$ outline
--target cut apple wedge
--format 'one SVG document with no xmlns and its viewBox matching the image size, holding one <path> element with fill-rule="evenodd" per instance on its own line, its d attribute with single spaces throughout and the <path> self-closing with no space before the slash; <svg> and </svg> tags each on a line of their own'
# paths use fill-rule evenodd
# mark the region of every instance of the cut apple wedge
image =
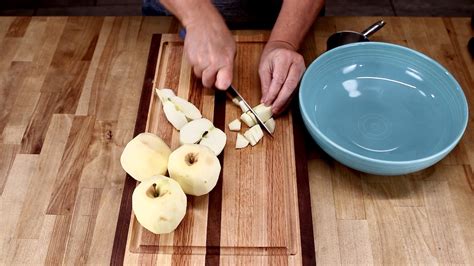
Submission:
<svg viewBox="0 0 474 266">
<path fill-rule="evenodd" d="M 205 134 L 199 144 L 206 146 L 212 150 L 216 155 L 217 156 L 221 153 L 224 148 L 225 147 L 227 138 L 225 133 L 221 130 L 218 128 L 214 128 L 210 130 L 209 130 L 207 134 Z"/>
<path fill-rule="evenodd" d="M 249 111 L 248 107 L 247 107 L 243 101 L 241 101 L 240 100 L 239 105 L 243 113 L 245 113 Z"/>
<path fill-rule="evenodd" d="M 232 121 L 228 124 L 230 130 L 233 131 L 240 131 L 241 127 L 241 122 L 237 119 L 236 119 Z"/>
<path fill-rule="evenodd" d="M 216 155 L 216 156 L 220 154 L 224 148 L 227 140 L 225 133 L 221 130 L 213 126 L 212 122 L 204 118 L 191 121 L 184 126 L 182 128 L 180 132 L 180 144 L 200 144 L 206 146 L 212 150 Z"/>
<path fill-rule="evenodd" d="M 174 96 L 169 98 L 172 103 L 176 105 L 177 109 L 183 113 L 188 119 L 193 120 L 202 118 L 202 115 L 198 108 L 191 103 L 184 99 L 177 96 Z"/>
<path fill-rule="evenodd" d="M 266 122 L 268 120 L 272 117 L 271 107 L 270 106 L 266 106 L 262 103 L 254 107 L 253 109 L 258 116 L 262 121 L 262 122 Z"/>
<path fill-rule="evenodd" d="M 242 135 L 243 134 L 237 133 L 236 144 L 236 149 L 241 149 L 247 147 L 249 145 L 249 141 Z"/>
<path fill-rule="evenodd" d="M 162 89 L 155 89 L 156 92 L 161 102 L 163 102 L 167 101 L 172 97 L 176 96 L 173 90 L 172 90 L 168 88 L 164 88 Z"/>
<path fill-rule="evenodd" d="M 240 117 L 241 120 L 249 127 L 251 127 L 255 125 L 256 123 L 254 119 L 253 121 L 253 118 L 247 113 L 243 113 Z"/>
<path fill-rule="evenodd" d="M 180 133 L 180 144 L 196 144 L 200 142 L 203 137 L 204 134 L 210 130 L 212 130 L 214 127 L 213 123 L 207 119 L 203 118 L 191 121 L 182 127 Z"/>
<path fill-rule="evenodd" d="M 177 109 L 176 108 L 175 104 L 169 101 L 165 101 L 161 104 L 163 104 L 163 110 L 168 121 L 178 130 L 180 130 L 188 121 L 183 113 Z"/>
<path fill-rule="evenodd" d="M 252 131 L 252 135 L 254 136 L 255 140 L 257 143 L 263 138 L 264 134 L 260 126 L 261 125 L 257 125 L 253 126 L 250 130 Z"/>
<path fill-rule="evenodd" d="M 252 146 L 255 146 L 257 142 L 256 141 L 250 129 L 245 132 L 244 131 L 244 136 L 249 142 Z"/>
<path fill-rule="evenodd" d="M 249 141 L 252 146 L 255 146 L 263 137 L 263 132 L 260 126 L 258 125 L 254 125 L 254 126 L 247 130 L 244 134 L 245 138 Z"/>
<path fill-rule="evenodd" d="M 275 127 L 276 123 L 275 125 L 275 120 L 272 118 L 268 119 L 265 123 L 264 121 L 265 126 L 269 129 L 272 134 L 274 133 Z"/>
</svg>

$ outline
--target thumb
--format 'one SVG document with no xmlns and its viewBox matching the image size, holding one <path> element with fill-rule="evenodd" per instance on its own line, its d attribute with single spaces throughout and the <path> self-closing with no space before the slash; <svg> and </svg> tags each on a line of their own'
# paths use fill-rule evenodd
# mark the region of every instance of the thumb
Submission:
<svg viewBox="0 0 474 266">
<path fill-rule="evenodd" d="M 217 89 L 224 90 L 225 90 L 231 85 L 233 76 L 233 67 L 232 65 L 228 65 L 219 69 L 216 78 L 215 86 Z"/>
<path fill-rule="evenodd" d="M 272 75 L 270 65 L 269 67 L 268 63 L 263 63 L 260 67 L 259 71 L 259 75 L 261 83 L 261 87 L 262 97 L 261 102 L 263 103 L 264 100 L 268 93 L 269 88 L 271 83 L 271 77 Z"/>
</svg>

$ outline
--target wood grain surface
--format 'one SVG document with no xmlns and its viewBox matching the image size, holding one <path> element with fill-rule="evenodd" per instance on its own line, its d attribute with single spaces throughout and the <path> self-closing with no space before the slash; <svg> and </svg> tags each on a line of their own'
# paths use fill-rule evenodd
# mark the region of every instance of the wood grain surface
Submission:
<svg viewBox="0 0 474 266">
<path fill-rule="evenodd" d="M 0 17 L 0 264 L 90 264 L 103 265 L 111 262 L 124 185 L 129 182 L 119 163 L 119 157 L 124 146 L 134 133 L 152 36 L 157 33 L 175 32 L 177 24 L 168 18 L 131 17 Z M 312 200 L 299 208 L 311 209 L 313 234 L 304 235 L 312 240 L 317 263 L 321 265 L 354 264 L 474 264 L 474 127 L 471 107 L 469 127 L 459 145 L 442 161 L 435 166 L 415 174 L 399 177 L 372 176 L 351 170 L 337 163 L 317 148 L 313 141 L 303 136 L 307 151 L 309 179 L 298 182 L 307 182 Z M 386 26 L 372 39 L 404 45 L 421 51 L 441 62 L 456 78 L 463 88 L 470 105 L 474 107 L 474 63 L 467 49 L 467 42 L 474 35 L 470 25 L 470 18 L 444 18 L 388 17 Z M 195 264 L 248 265 L 252 263 L 263 265 L 288 264 L 284 256 L 263 256 L 256 261 L 254 257 L 201 255 L 181 256 L 174 254 L 145 255 L 130 252 L 130 246 L 126 246 L 126 264 Z M 328 17 L 319 19 L 301 50 L 308 63 L 324 51 L 326 38 L 336 30 L 361 30 L 379 18 L 357 17 Z M 196 236 L 180 235 L 186 241 L 204 241 Z M 210 204 L 206 202 L 194 201 L 193 206 Z M 252 32 L 240 31 L 236 35 L 252 35 Z M 221 229 L 219 242 L 224 241 L 225 233 Z M 209 108 L 206 117 L 214 117 Z M 237 84 L 243 90 L 247 84 Z M 226 113 L 235 109 L 226 107 Z M 208 95 L 209 102 L 215 98 Z M 309 228 L 300 224 L 298 228 Z"/>
</svg>

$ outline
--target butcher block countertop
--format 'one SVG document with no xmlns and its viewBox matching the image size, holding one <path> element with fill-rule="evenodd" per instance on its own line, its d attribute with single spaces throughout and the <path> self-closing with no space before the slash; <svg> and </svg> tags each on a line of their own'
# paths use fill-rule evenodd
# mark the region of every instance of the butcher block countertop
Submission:
<svg viewBox="0 0 474 266">
<path fill-rule="evenodd" d="M 274 148 L 289 152 L 284 157 L 295 158 L 289 162 L 284 196 L 274 198 L 287 198 L 281 216 L 269 210 L 265 222 L 272 226 L 251 230 L 247 228 L 231 231 L 227 229 L 240 223 L 229 218 L 229 207 L 240 211 L 245 203 L 240 197 L 238 204 L 229 199 L 228 183 L 220 184 L 209 198 L 191 198 L 193 219 L 180 226 L 191 228 L 192 238 L 186 247 L 186 235 L 156 238 L 139 227 L 131 212 L 130 194 L 136 184 L 121 168 L 119 158 L 125 144 L 136 134 L 144 130 L 164 132 L 155 122 L 160 120 L 151 90 L 154 84 L 174 84 L 167 77 L 175 64 L 163 65 L 160 58 L 181 63 L 182 49 L 175 37 L 179 25 L 173 18 L 147 17 L 0 17 L 0 265 L 25 264 L 111 264 L 202 265 L 305 264 L 309 265 L 370 264 L 474 264 L 474 251 L 474 62 L 467 50 L 467 42 L 474 35 L 468 18 L 383 17 L 388 24 L 371 39 L 394 43 L 416 49 L 434 58 L 446 67 L 460 83 L 471 107 L 468 128 L 459 145 L 443 160 L 431 168 L 407 176 L 389 177 L 368 175 L 344 167 L 323 153 L 306 134 L 297 116 L 286 116 L 280 122 L 281 128 L 294 128 L 294 138 L 284 139 L 285 147 Z M 379 17 L 325 17 L 319 19 L 301 50 L 308 64 L 324 51 L 326 38 L 337 30 L 362 30 Z M 267 31 L 235 31 L 236 40 L 253 47 L 247 55 L 257 58 Z M 209 101 L 200 101 L 215 122 L 220 109 L 214 109 L 212 91 L 201 92 Z M 248 226 L 263 225 L 245 213 L 235 213 L 239 217 L 246 217 Z M 245 60 L 238 60 L 243 71 L 253 72 Z M 177 73 L 176 81 L 190 69 L 182 66 Z M 206 216 L 198 216 L 201 205 L 209 208 Z M 281 206 L 271 201 L 262 201 L 267 204 L 255 207 Z M 259 183 L 279 187 L 263 177 Z M 226 164 L 236 160 L 226 152 Z M 224 105 L 215 107 L 237 114 Z M 248 90 L 244 81 L 237 88 Z M 267 236 L 275 231 L 286 235 Z M 254 232 L 250 235 L 239 236 L 242 232 Z M 164 52 L 164 40 L 170 43 Z M 234 178 L 243 178 L 244 172 Z"/>
</svg>

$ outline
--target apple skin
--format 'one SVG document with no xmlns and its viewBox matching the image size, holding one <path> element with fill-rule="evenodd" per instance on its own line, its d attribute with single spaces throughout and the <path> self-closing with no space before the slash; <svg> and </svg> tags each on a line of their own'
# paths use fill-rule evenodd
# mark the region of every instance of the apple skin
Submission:
<svg viewBox="0 0 474 266">
<path fill-rule="evenodd" d="M 187 199 L 185 194 L 178 183 L 174 180 L 164 176 L 154 176 L 142 181 L 135 189 L 132 195 L 132 208 L 139 223 L 145 228 L 151 232 L 157 234 L 165 234 L 173 232 L 178 226 L 183 219 L 186 213 Z M 154 189 L 153 184 L 156 184 L 157 196 L 153 195 Z"/>
<path fill-rule="evenodd" d="M 168 160 L 171 150 L 167 144 L 159 137 L 151 133 L 141 133 L 129 142 L 125 147 L 122 153 L 120 160 L 123 169 L 131 176 L 138 181 L 141 181 L 155 175 L 164 175 L 167 171 Z"/>
<path fill-rule="evenodd" d="M 217 157 L 211 149 L 203 145 L 197 144 L 185 144 L 172 152 L 169 158 L 168 165 L 168 170 L 170 177 L 178 182 L 185 193 L 189 195 L 200 196 L 209 193 L 215 186 L 218 180 L 221 169 L 220 163 Z"/>
</svg>

